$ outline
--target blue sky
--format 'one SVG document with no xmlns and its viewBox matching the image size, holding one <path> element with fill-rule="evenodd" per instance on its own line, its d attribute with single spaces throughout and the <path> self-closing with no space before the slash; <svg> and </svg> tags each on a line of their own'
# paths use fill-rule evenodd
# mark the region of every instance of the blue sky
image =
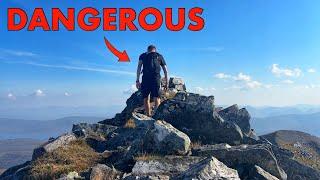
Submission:
<svg viewBox="0 0 320 180">
<path fill-rule="evenodd" d="M 300 104 L 319 104 L 320 100 L 319 60 L 320 54 L 320 2 L 316 0 L 304 1 L 275 0 L 261 1 L 238 0 L 230 1 L 203 0 L 191 1 L 187 0 L 171 1 L 142 0 L 136 1 L 115 0 L 109 1 L 28 1 L 8 0 L 1 3 L 0 18 L 0 101 L 5 102 L 5 106 L 19 107 L 24 106 L 108 106 L 124 104 L 134 84 L 136 67 L 139 55 L 144 52 L 148 44 L 155 44 L 166 59 L 169 69 L 170 75 L 183 77 L 187 83 L 187 88 L 192 91 L 207 95 L 214 95 L 218 104 L 239 104 L 260 106 L 264 105 L 277 106 Z M 167 7 L 177 8 L 182 7 L 189 9 L 198 6 L 204 8 L 205 28 L 199 32 L 192 32 L 185 30 L 178 32 L 171 32 L 164 28 L 154 32 L 148 32 L 141 30 L 137 32 L 104 32 L 100 30 L 92 32 L 86 32 L 79 30 L 72 32 L 62 30 L 58 32 L 29 31 L 8 32 L 6 28 L 7 7 L 20 7 L 27 11 L 30 16 L 34 8 L 43 7 L 50 18 L 50 8 L 57 7 L 64 9 L 72 6 L 78 10 L 89 6 L 99 9 L 110 7 L 129 7 L 134 8 L 138 11 L 146 7 L 152 6 L 163 10 Z M 104 35 L 119 48 L 127 50 L 132 60 L 127 64 L 117 62 L 115 57 L 106 49 L 103 39 Z"/>
</svg>

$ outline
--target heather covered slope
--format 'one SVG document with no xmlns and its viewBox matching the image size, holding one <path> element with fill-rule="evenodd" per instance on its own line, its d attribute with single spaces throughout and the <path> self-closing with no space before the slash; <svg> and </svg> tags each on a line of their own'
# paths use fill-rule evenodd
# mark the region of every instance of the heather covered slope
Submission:
<svg viewBox="0 0 320 180">
<path fill-rule="evenodd" d="M 320 170 L 320 138 L 311 135 L 303 132 L 295 131 L 281 130 L 283 131 L 277 131 L 273 133 L 262 136 L 263 137 L 267 139 L 274 144 L 284 149 L 286 149 L 290 151 L 294 154 L 294 159 L 295 159 L 303 164 L 307 165 L 315 169 Z"/>
</svg>

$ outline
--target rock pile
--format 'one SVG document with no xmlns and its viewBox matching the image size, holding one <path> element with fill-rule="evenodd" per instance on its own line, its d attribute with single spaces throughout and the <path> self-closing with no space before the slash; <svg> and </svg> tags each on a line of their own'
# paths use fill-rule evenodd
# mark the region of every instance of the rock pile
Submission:
<svg viewBox="0 0 320 180">
<path fill-rule="evenodd" d="M 113 118 L 104 120 L 96 124 L 77 124 L 73 126 L 72 133 L 63 135 L 48 142 L 35 150 L 32 161 L 9 169 L 1 175 L 0 179 L 30 179 L 34 178 L 51 179 L 80 179 L 105 180 L 112 179 L 195 179 L 204 180 L 215 179 L 219 180 L 224 179 L 236 180 L 240 179 L 251 180 L 320 179 L 320 172 L 296 161 L 291 153 L 262 138 L 258 137 L 250 125 L 250 115 L 246 109 L 234 105 L 227 108 L 215 108 L 213 95 L 209 97 L 187 92 L 183 80 L 179 78 L 170 78 L 169 92 L 163 94 L 163 101 L 153 117 L 148 117 L 140 114 L 143 103 L 141 92 L 136 92 L 127 100 L 125 109 Z M 73 153 L 77 150 L 72 149 L 73 141 L 81 141 L 90 147 L 85 154 L 92 153 L 93 161 L 85 157 L 77 157 L 87 165 L 79 164 L 75 165 L 67 161 L 61 162 L 55 159 L 60 153 L 54 152 Z M 39 161 L 47 163 L 47 168 L 51 168 L 52 173 L 38 173 L 36 165 Z M 54 170 L 58 167 L 63 167 L 58 171 Z M 70 168 L 63 168 L 64 163 Z M 68 151 L 68 147 L 73 151 Z"/>
</svg>

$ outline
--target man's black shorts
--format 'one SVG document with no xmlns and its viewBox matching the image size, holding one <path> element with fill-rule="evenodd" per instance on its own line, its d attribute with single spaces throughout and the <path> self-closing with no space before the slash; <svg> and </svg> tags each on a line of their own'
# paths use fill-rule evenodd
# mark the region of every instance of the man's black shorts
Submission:
<svg viewBox="0 0 320 180">
<path fill-rule="evenodd" d="M 160 79 L 155 79 L 157 80 L 143 80 L 141 86 L 141 92 L 143 96 L 143 98 L 147 98 L 149 95 L 150 93 L 151 97 L 151 98 L 160 97 Z"/>
</svg>

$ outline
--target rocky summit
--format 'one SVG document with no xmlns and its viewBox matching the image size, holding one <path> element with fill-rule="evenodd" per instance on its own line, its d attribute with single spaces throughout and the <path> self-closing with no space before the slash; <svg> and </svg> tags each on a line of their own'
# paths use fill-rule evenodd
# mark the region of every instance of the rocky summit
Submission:
<svg viewBox="0 0 320 180">
<path fill-rule="evenodd" d="M 187 91 L 185 83 L 182 78 L 170 78 L 169 90 L 162 93 L 161 98 L 162 102 L 160 106 L 154 113 L 153 117 L 143 116 L 143 101 L 141 93 L 137 91 L 127 100 L 125 109 L 113 118 L 104 120 L 94 124 L 81 123 L 73 125 L 71 132 L 49 140 L 44 144 L 34 150 L 32 160 L 6 170 L 0 177 L 5 180 L 16 179 L 85 179 L 100 180 L 123 179 L 168 179 L 187 180 L 191 179 L 206 180 L 287 180 L 320 180 L 320 172 L 318 166 L 314 166 L 295 155 L 284 146 L 273 140 L 268 136 L 257 137 L 250 123 L 250 115 L 245 108 L 239 108 L 236 104 L 226 108 L 215 107 L 214 96 L 205 96 Z M 295 143 L 294 147 L 300 148 L 301 144 Z"/>
</svg>

